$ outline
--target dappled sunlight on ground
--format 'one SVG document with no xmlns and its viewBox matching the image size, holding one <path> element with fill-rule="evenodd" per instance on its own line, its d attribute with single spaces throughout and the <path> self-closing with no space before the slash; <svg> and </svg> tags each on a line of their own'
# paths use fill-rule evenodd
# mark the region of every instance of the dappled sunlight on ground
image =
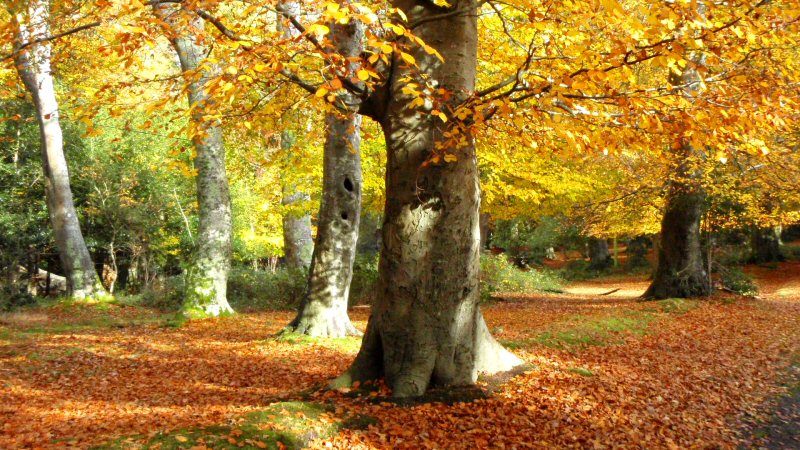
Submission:
<svg viewBox="0 0 800 450">
<path fill-rule="evenodd" d="M 262 410 L 275 402 L 300 398 L 330 405 L 331 421 L 353 414 L 374 417 L 376 422 L 363 429 L 344 429 L 333 437 L 312 442 L 317 448 L 607 447 L 685 448 L 690 447 L 735 448 L 740 442 L 741 420 L 764 416 L 763 401 L 781 391 L 780 376 L 800 347 L 800 264 L 786 264 L 773 271 L 763 268 L 747 269 L 758 276 L 763 292 L 761 301 L 725 296 L 708 301 L 674 300 L 641 303 L 637 298 L 647 285 L 641 278 L 581 281 L 562 294 L 511 296 L 484 306 L 487 323 L 499 341 L 532 364 L 532 369 L 494 388 L 495 395 L 488 399 L 448 406 L 434 402 L 405 408 L 386 402 L 386 390 L 341 392 L 319 391 L 321 385 L 347 368 L 358 347 L 358 339 L 285 342 L 267 339 L 292 319 L 291 312 L 254 313 L 172 327 L 168 319 L 144 309 L 114 305 L 99 307 L 59 306 L 0 316 L 0 448 L 84 448 L 128 436 L 126 447 L 135 448 L 155 433 L 210 425 L 230 425 L 247 412 Z M 358 329 L 365 329 L 369 308 L 356 308 L 350 313 Z"/>
</svg>

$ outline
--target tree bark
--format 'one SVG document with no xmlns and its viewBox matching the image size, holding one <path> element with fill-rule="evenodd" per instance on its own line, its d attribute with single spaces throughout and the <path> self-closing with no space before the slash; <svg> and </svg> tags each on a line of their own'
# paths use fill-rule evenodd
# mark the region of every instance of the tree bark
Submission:
<svg viewBox="0 0 800 450">
<path fill-rule="evenodd" d="M 590 237 L 588 243 L 588 250 L 590 261 L 590 268 L 594 270 L 604 270 L 610 268 L 613 262 L 609 250 L 607 240 L 594 237 Z"/>
<path fill-rule="evenodd" d="M 347 313 L 350 285 L 352 277 L 360 223 L 362 178 L 360 156 L 360 134 L 361 118 L 356 112 L 344 113 L 330 112 L 326 118 L 327 133 L 324 150 L 322 199 L 319 213 L 317 234 L 309 274 L 307 290 L 296 317 L 286 330 L 317 337 L 342 337 L 361 334 L 352 324 Z M 332 24 L 331 43 L 341 55 L 350 58 L 359 56 L 363 47 L 364 32 L 363 25 L 352 19 L 347 25 Z M 354 77 L 355 67 L 347 69 L 347 76 Z M 348 95 L 345 101 L 353 104 L 352 95 Z"/>
<path fill-rule="evenodd" d="M 47 42 L 39 42 L 16 52 L 15 59 L 18 72 L 26 88 L 32 94 L 41 136 L 46 203 L 56 245 L 67 282 L 67 296 L 82 299 L 105 294 L 82 234 L 73 200 L 68 169 L 63 147 L 63 137 L 59 119 L 59 111 L 51 68 L 51 45 Z M 50 5 L 48 0 L 29 0 L 27 7 L 23 6 L 14 14 L 18 26 L 15 46 L 15 50 L 35 39 L 49 35 L 49 25 Z"/>
<path fill-rule="evenodd" d="M 703 149 L 694 147 L 687 136 L 678 136 L 675 148 L 679 149 L 674 156 L 680 161 L 677 165 L 675 175 L 669 187 L 666 207 L 661 226 L 661 237 L 658 255 L 658 265 L 652 283 L 642 297 L 649 299 L 679 298 L 708 296 L 712 290 L 704 266 L 700 238 L 700 223 L 704 208 L 705 194 L 701 184 L 701 170 L 692 166 L 705 160 Z M 686 67 L 680 74 L 670 71 L 669 80 L 676 93 L 685 96 L 690 102 L 698 94 L 702 85 L 702 78 L 695 67 L 703 65 L 704 55 L 698 52 L 685 57 L 696 65 Z M 705 15 L 705 6 L 700 1 L 697 6 L 699 15 Z"/>
<path fill-rule="evenodd" d="M 479 216 L 480 193 L 474 140 L 467 130 L 458 146 L 444 136 L 446 125 L 437 117 L 412 105 L 415 97 L 402 89 L 407 85 L 406 76 L 417 80 L 416 71 L 395 55 L 386 91 L 372 99 L 369 112 L 382 124 L 387 147 L 386 198 L 378 291 L 359 353 L 349 370 L 331 384 L 337 386 L 384 376 L 395 397 L 422 396 L 430 384 L 448 386 L 473 384 L 479 374 L 509 370 L 522 362 L 498 344 L 490 334 L 478 306 L 479 257 L 480 243 Z M 474 93 L 477 57 L 477 6 L 474 0 L 453 2 L 452 8 L 466 10 L 464 14 L 449 16 L 423 23 L 414 30 L 416 35 L 438 50 L 444 58 L 443 63 L 415 46 L 410 50 L 420 70 L 452 94 L 441 110 L 460 103 Z M 392 5 L 404 11 L 411 21 L 443 13 L 429 1 L 395 0 Z M 455 162 L 429 162 L 435 148 L 458 157 Z"/>
<path fill-rule="evenodd" d="M 676 181 L 671 189 L 661 226 L 661 238 L 658 253 L 658 264 L 652 283 L 642 297 L 650 299 L 681 298 L 706 296 L 710 294 L 708 278 L 703 262 L 700 238 L 700 223 L 705 195 L 699 187 Z"/>
<path fill-rule="evenodd" d="M 199 131 L 193 138 L 196 155 L 194 164 L 197 171 L 198 227 L 196 254 L 186 274 L 186 289 L 182 311 L 184 315 L 195 318 L 234 313 L 227 300 L 227 282 L 232 249 L 232 229 L 230 197 L 225 165 L 225 153 L 222 130 L 217 120 L 209 117 L 214 102 L 204 91 L 209 81 L 219 73 L 219 68 L 205 60 L 210 50 L 202 42 L 203 20 L 178 6 L 162 4 L 156 6 L 156 11 L 171 28 L 171 41 L 180 61 L 180 66 L 188 85 L 188 101 L 193 110 L 191 118 L 195 129 Z"/>
<path fill-rule="evenodd" d="M 750 258 L 752 262 L 759 264 L 784 261 L 784 258 L 780 250 L 780 228 L 776 227 L 769 227 L 765 228 L 755 227 L 751 231 L 751 247 L 752 253 Z"/>
<path fill-rule="evenodd" d="M 282 205 L 284 206 L 283 223 L 284 251 L 285 263 L 287 267 L 308 269 L 311 263 L 314 242 L 311 225 L 311 216 L 307 211 L 298 209 L 296 204 L 309 200 L 309 194 L 297 190 L 296 186 L 291 184 L 285 184 L 282 188 Z M 281 135 L 281 147 L 286 153 L 295 145 L 295 136 L 289 131 L 283 131 Z"/>
</svg>

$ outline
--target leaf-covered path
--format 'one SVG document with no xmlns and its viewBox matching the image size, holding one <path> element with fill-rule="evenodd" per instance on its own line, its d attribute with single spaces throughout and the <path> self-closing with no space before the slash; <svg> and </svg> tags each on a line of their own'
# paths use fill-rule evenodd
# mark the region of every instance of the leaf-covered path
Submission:
<svg viewBox="0 0 800 450">
<path fill-rule="evenodd" d="M 116 305 L 64 306 L 37 309 L 0 316 L 0 448 L 83 448 L 101 445 L 135 448 L 166 443 L 157 432 L 171 433 L 169 442 L 176 447 L 261 446 L 292 445 L 290 439 L 262 440 L 252 433 L 282 430 L 288 425 L 268 422 L 283 414 L 307 417 L 310 413 L 272 405 L 299 399 L 325 408 L 301 426 L 311 429 L 353 417 L 369 417 L 360 427 L 342 429 L 329 436 L 322 432 L 305 436 L 315 448 L 551 448 L 555 447 L 598 448 L 736 448 L 770 436 L 757 430 L 772 419 L 777 396 L 787 392 L 787 370 L 800 356 L 800 263 L 788 263 L 775 270 L 755 269 L 763 291 L 760 301 L 722 296 L 707 302 L 673 300 L 642 303 L 635 298 L 647 285 L 641 280 L 609 279 L 572 285 L 568 293 L 509 298 L 484 307 L 487 320 L 498 338 L 534 367 L 495 388 L 493 397 L 472 402 L 435 403 L 401 406 L 389 403 L 381 386 L 350 392 L 320 392 L 316 388 L 345 369 L 359 347 L 356 339 L 321 341 L 275 341 L 267 338 L 291 319 L 291 313 L 252 313 L 219 320 L 192 322 L 173 329 L 164 317 L 147 310 Z M 247 414 L 267 410 L 266 420 L 247 432 L 240 430 Z M 368 312 L 359 308 L 352 312 L 357 326 L 363 329 Z M 616 288 L 621 290 L 606 296 L 598 295 Z"/>
</svg>

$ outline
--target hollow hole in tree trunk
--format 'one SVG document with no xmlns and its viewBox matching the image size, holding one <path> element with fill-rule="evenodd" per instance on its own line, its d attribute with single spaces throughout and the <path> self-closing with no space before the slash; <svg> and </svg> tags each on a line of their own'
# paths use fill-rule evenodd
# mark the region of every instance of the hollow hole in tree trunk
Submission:
<svg viewBox="0 0 800 450">
<path fill-rule="evenodd" d="M 348 214 L 347 212 L 343 212 L 341 213 L 341 217 L 343 220 L 347 220 L 348 218 Z"/>
<path fill-rule="evenodd" d="M 349 178 L 350 177 L 345 177 L 344 184 L 344 188 L 349 192 L 353 192 L 354 188 L 354 186 L 352 182 Z"/>
</svg>

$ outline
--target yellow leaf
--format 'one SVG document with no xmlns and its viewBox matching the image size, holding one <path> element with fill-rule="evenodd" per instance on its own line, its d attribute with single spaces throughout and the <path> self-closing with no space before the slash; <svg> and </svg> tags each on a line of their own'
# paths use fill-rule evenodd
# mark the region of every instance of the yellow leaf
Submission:
<svg viewBox="0 0 800 450">
<path fill-rule="evenodd" d="M 322 86 L 320 87 L 319 87 L 315 94 L 318 97 L 324 97 L 329 91 L 326 87 Z"/>
<path fill-rule="evenodd" d="M 453 162 L 457 161 L 457 157 L 455 155 L 449 154 L 445 154 L 444 157 L 445 162 Z"/>
<path fill-rule="evenodd" d="M 416 62 L 415 58 L 411 55 L 407 53 L 401 51 L 400 55 L 403 60 L 407 63 L 413 65 L 416 63 Z"/>
<path fill-rule="evenodd" d="M 325 35 L 329 33 L 330 31 L 329 27 L 326 26 L 321 24 L 311 24 L 307 29 L 307 33 L 312 34 Z"/>
<path fill-rule="evenodd" d="M 188 441 L 188 438 L 184 436 L 178 435 L 175 438 L 177 441 L 183 443 Z"/>
<path fill-rule="evenodd" d="M 363 81 L 367 81 L 370 77 L 370 75 L 368 71 L 364 69 L 362 69 L 358 71 L 357 74 L 358 79 L 362 80 Z"/>
<path fill-rule="evenodd" d="M 398 26 L 394 24 L 389 23 L 385 25 L 387 26 L 386 27 L 391 29 L 395 34 L 399 36 L 403 36 L 405 33 L 405 29 L 402 27 Z"/>
</svg>

